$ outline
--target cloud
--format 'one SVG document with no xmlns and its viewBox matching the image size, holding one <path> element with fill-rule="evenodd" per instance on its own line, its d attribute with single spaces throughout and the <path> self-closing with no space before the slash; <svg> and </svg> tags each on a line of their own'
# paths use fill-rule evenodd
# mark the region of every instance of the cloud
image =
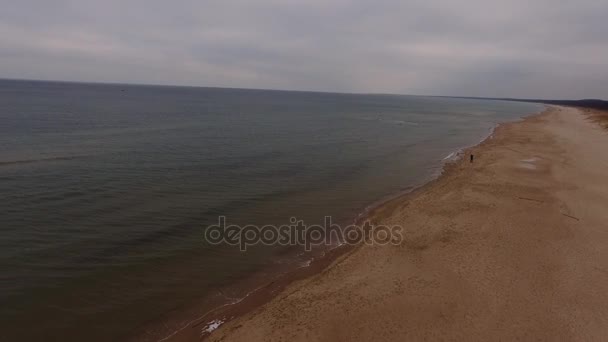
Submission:
<svg viewBox="0 0 608 342">
<path fill-rule="evenodd" d="M 570 98 L 593 97 L 605 98 L 608 90 L 608 46 L 605 42 L 605 34 L 608 30 L 608 4 L 595 0 L 561 3 L 550 0 L 525 1 L 521 0 L 401 1 L 242 0 L 176 1 L 143 0 L 125 1 L 23 0 L 19 2 L 0 0 L 0 77 L 53 79 L 85 81 L 173 84 L 357 92 L 372 92 L 447 95 Z"/>
</svg>

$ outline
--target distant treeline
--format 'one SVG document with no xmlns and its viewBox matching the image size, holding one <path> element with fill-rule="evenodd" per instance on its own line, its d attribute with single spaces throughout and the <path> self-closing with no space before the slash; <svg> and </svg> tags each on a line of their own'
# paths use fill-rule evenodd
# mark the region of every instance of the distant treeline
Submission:
<svg viewBox="0 0 608 342">
<path fill-rule="evenodd" d="M 558 105 L 578 107 L 602 110 L 608 111 L 608 101 L 605 101 L 597 99 L 568 100 L 552 100 L 530 99 L 503 99 L 506 100 L 512 101 L 531 102 L 549 104 Z"/>
<path fill-rule="evenodd" d="M 527 99 L 505 98 L 491 98 L 469 97 L 459 97 L 462 98 L 478 99 L 499 100 L 509 101 L 528 102 L 548 104 L 568 106 L 578 107 L 601 110 L 608 111 L 608 101 L 596 99 L 569 100 L 556 100 L 534 99 Z"/>
</svg>

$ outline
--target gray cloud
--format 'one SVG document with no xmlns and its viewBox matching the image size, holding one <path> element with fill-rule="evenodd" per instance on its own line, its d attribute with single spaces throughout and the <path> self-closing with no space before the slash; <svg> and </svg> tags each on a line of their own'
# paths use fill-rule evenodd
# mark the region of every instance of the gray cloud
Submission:
<svg viewBox="0 0 608 342">
<path fill-rule="evenodd" d="M 608 3 L 604 0 L 582 0 L 565 4 L 550 0 L 450 1 L 388 0 L 366 1 L 279 0 L 183 1 L 138 0 L 134 1 L 46 0 L 0 1 L 0 77 L 116 82 L 171 84 L 358 92 L 381 92 L 443 95 L 498 96 L 562 98 L 608 97 L 608 45 L 605 38 L 608 33 Z"/>
</svg>

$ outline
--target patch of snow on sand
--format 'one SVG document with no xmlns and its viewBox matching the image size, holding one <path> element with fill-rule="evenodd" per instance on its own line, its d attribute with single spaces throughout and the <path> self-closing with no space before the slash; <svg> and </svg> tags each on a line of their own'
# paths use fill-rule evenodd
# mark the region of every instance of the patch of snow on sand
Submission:
<svg viewBox="0 0 608 342">
<path fill-rule="evenodd" d="M 532 158 L 524 159 L 520 160 L 520 162 L 519 166 L 522 168 L 533 170 L 537 169 L 536 165 L 534 163 L 539 159 L 535 157 Z"/>
<path fill-rule="evenodd" d="M 225 321 L 217 319 L 207 323 L 207 325 L 202 329 L 202 333 L 207 333 L 207 334 L 212 332 L 221 326 Z"/>
</svg>

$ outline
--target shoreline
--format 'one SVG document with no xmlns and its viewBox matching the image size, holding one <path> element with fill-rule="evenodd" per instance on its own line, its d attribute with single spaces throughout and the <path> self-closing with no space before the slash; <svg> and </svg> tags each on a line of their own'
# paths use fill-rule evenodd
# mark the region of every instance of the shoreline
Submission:
<svg viewBox="0 0 608 342">
<path fill-rule="evenodd" d="M 353 246 L 342 244 L 328 249 L 324 249 L 321 255 L 316 255 L 305 265 L 277 274 L 273 280 L 253 289 L 234 301 L 220 305 L 193 319 L 182 327 L 157 341 L 180 342 L 184 341 L 207 340 L 213 332 L 225 324 L 238 319 L 270 302 L 292 284 L 320 274 L 358 250 L 362 245 Z M 528 114 L 514 121 L 509 121 L 495 124 L 478 143 L 456 149 L 441 160 L 439 171 L 432 174 L 426 179 L 403 190 L 386 196 L 372 203 L 361 210 L 352 220 L 351 224 L 360 224 L 366 221 L 376 222 L 388 216 L 395 207 L 422 192 L 450 172 L 452 165 L 463 162 L 463 157 L 472 149 L 479 147 L 492 137 L 501 126 L 508 125 L 542 115 L 552 106 L 545 106 L 541 111 Z M 141 333 L 137 333 L 130 341 L 137 341 L 148 340 Z"/>
<path fill-rule="evenodd" d="M 390 201 L 379 211 L 383 223 L 405 222 L 412 227 L 401 247 L 364 246 L 358 248 L 317 275 L 294 283 L 268 303 L 226 324 L 212 334 L 209 339 L 215 341 L 298 340 L 334 340 L 461 339 L 465 336 L 476 340 L 499 339 L 553 340 L 558 339 L 602 339 L 608 336 L 608 297 L 602 295 L 608 288 L 608 280 L 600 270 L 608 269 L 608 233 L 602 229 L 608 217 L 602 204 L 608 203 L 608 188 L 601 181 L 608 170 L 608 160 L 601 158 L 601 152 L 608 144 L 608 134 L 589 115 L 573 107 L 553 107 L 519 121 L 500 124 L 492 136 L 462 153 L 475 153 L 475 163 L 462 159 L 445 165 L 442 176 L 426 184 L 408 197 Z"/>
</svg>

